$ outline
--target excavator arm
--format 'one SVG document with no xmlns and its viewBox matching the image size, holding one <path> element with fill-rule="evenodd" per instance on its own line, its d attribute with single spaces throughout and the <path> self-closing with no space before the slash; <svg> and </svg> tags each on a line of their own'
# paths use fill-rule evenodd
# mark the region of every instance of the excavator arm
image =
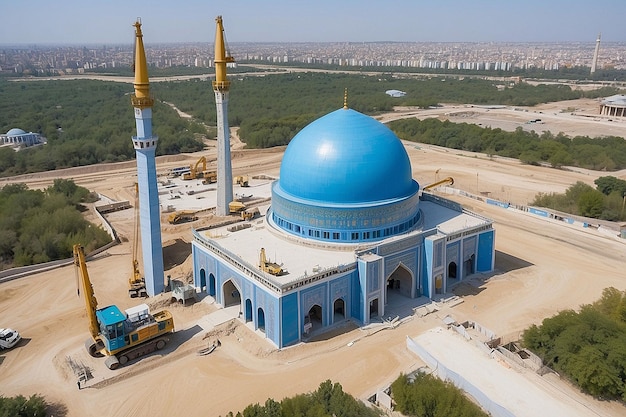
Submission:
<svg viewBox="0 0 626 417">
<path fill-rule="evenodd" d="M 89 276 L 86 265 L 86 259 L 83 246 L 79 244 L 73 246 L 74 263 L 80 282 L 78 289 L 78 293 L 80 296 L 80 288 L 83 287 L 83 295 L 85 303 L 86 311 L 90 323 L 89 328 L 90 334 L 95 341 L 99 335 L 99 324 L 96 316 L 97 302 Z"/>
</svg>

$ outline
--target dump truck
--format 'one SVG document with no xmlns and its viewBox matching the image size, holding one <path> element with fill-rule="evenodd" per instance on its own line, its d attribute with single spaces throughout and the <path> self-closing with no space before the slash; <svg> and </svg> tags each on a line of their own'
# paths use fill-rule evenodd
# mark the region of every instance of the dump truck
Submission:
<svg viewBox="0 0 626 417">
<path fill-rule="evenodd" d="M 106 357 L 105 362 L 107 368 L 113 370 L 133 359 L 164 348 L 168 340 L 168 334 L 174 332 L 174 321 L 170 312 L 166 310 L 151 314 L 148 305 L 143 304 L 121 311 L 115 304 L 99 309 L 86 265 L 86 256 L 82 245 L 76 244 L 73 248 L 74 262 L 80 284 L 78 290 L 79 295 L 82 288 L 91 337 L 85 341 L 85 348 L 92 357 Z"/>
<path fill-rule="evenodd" d="M 202 174 L 203 177 L 202 184 L 206 184 L 205 185 L 217 182 L 217 173 L 214 171 L 207 171 Z"/>
<path fill-rule="evenodd" d="M 233 201 L 229 203 L 229 212 L 232 214 L 238 213 L 244 211 L 246 207 L 245 206 L 244 204 L 238 201 Z"/>
<path fill-rule="evenodd" d="M 249 178 L 246 174 L 246 176 L 236 176 L 235 179 L 235 184 L 239 185 L 242 187 L 248 187 L 249 185 Z"/>
<path fill-rule="evenodd" d="M 261 215 L 260 214 L 258 207 L 253 207 L 255 208 L 244 209 L 241 213 L 241 218 L 244 220 L 249 221 Z"/>
<path fill-rule="evenodd" d="M 198 218 L 193 211 L 176 211 L 178 212 L 171 213 L 168 217 L 168 222 L 171 224 L 178 224 L 198 220 Z"/>
</svg>

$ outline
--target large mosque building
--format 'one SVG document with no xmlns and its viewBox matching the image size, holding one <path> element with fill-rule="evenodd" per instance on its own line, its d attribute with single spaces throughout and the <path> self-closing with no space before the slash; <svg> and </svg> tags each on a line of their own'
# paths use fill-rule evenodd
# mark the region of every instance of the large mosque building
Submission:
<svg viewBox="0 0 626 417">
<path fill-rule="evenodd" d="M 271 204 L 263 209 L 261 218 L 235 226 L 193 231 L 192 249 L 194 284 L 223 307 L 239 306 L 239 318 L 258 331 L 279 348 L 292 345 L 347 321 L 365 325 L 382 318 L 399 297 L 414 299 L 420 297 L 435 298 L 471 274 L 493 271 L 495 255 L 495 233 L 490 220 L 465 210 L 458 204 L 423 191 L 412 177 L 411 163 L 402 142 L 385 125 L 344 105 L 308 125 L 293 138 L 284 153 L 279 176 L 271 185 Z"/>
</svg>

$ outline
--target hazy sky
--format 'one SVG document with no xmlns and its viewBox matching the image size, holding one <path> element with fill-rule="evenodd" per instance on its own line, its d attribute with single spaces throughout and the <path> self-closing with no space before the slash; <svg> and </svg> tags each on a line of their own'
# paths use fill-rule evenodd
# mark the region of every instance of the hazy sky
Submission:
<svg viewBox="0 0 626 417">
<path fill-rule="evenodd" d="M 571 41 L 594 42 L 600 31 L 604 41 L 626 41 L 626 0 L 488 0 L 312 0 L 306 1 L 290 0 L 129 0 L 0 0 L 0 44 L 40 44 L 59 43 L 82 44 L 132 44 L 134 30 L 131 26 L 138 16 L 142 20 L 145 43 L 184 42 L 213 42 L 215 34 L 215 17 L 222 14 L 228 42 L 252 41 L 263 42 L 406 41 L 431 42 L 536 42 Z"/>
</svg>

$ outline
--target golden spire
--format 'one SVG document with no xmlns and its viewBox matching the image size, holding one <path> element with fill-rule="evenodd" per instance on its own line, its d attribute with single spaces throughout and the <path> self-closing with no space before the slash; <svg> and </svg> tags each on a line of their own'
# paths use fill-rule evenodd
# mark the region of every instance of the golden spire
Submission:
<svg viewBox="0 0 626 417">
<path fill-rule="evenodd" d="M 348 95 L 348 88 L 346 87 L 344 91 L 344 104 L 343 109 L 348 109 L 348 103 L 347 105 Z"/>
<path fill-rule="evenodd" d="M 141 23 L 139 17 L 134 24 L 135 29 L 134 74 L 135 72 L 134 83 L 135 94 L 132 96 L 131 100 L 133 107 L 142 108 L 152 107 L 153 103 L 153 100 L 150 96 L 149 89 L 149 81 L 148 77 L 147 64 L 143 42 L 143 37 L 141 29 Z"/>
<path fill-rule="evenodd" d="M 225 39 L 222 16 L 216 16 L 216 31 L 214 52 L 215 52 L 214 62 L 215 66 L 216 79 L 213 83 L 213 87 L 215 91 L 228 91 L 230 83 L 227 79 L 226 74 L 226 65 L 230 62 L 235 62 L 234 58 L 230 55 L 225 46 Z"/>
</svg>

